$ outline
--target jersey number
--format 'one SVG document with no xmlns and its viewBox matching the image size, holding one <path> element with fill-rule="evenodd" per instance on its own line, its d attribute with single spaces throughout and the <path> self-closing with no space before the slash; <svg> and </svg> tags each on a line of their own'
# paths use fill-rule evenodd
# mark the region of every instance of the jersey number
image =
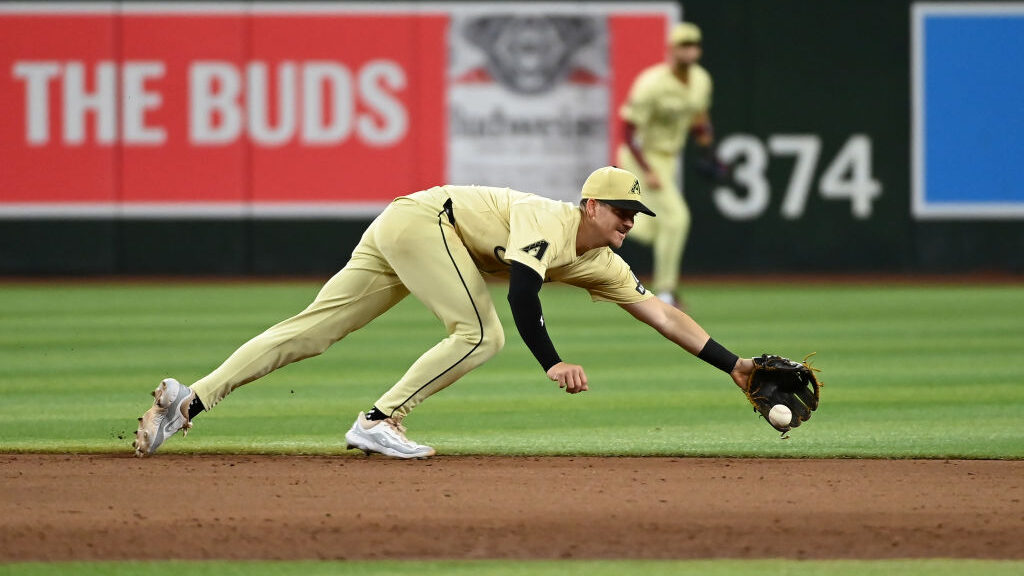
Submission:
<svg viewBox="0 0 1024 576">
<path fill-rule="evenodd" d="M 524 247 L 520 249 L 525 253 L 529 254 L 540 260 L 542 259 L 549 245 L 547 241 L 542 240 Z"/>
</svg>

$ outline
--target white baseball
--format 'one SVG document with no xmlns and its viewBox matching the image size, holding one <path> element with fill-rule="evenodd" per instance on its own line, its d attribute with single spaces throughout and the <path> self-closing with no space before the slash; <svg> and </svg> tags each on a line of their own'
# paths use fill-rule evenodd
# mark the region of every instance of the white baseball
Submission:
<svg viewBox="0 0 1024 576">
<path fill-rule="evenodd" d="M 781 427 L 788 427 L 792 421 L 792 414 L 790 409 L 786 406 L 782 404 L 777 404 L 772 407 L 769 413 L 769 420 L 774 426 Z"/>
</svg>

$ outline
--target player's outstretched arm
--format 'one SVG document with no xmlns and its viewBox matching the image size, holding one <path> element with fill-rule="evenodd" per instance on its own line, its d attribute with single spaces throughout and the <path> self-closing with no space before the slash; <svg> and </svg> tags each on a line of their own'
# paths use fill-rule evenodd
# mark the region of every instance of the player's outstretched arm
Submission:
<svg viewBox="0 0 1024 576">
<path fill-rule="evenodd" d="M 650 298 L 641 302 L 620 305 L 628 312 L 639 320 L 649 325 L 667 338 L 694 355 L 727 373 L 741 389 L 746 389 L 747 381 L 753 368 L 752 359 L 739 358 L 714 341 L 702 327 L 688 315 L 657 298 Z"/>
<path fill-rule="evenodd" d="M 689 316 L 683 312 L 657 298 L 649 298 L 641 302 L 620 305 L 637 319 L 649 325 L 667 338 L 694 355 L 698 355 L 709 339 L 708 333 Z"/>
</svg>

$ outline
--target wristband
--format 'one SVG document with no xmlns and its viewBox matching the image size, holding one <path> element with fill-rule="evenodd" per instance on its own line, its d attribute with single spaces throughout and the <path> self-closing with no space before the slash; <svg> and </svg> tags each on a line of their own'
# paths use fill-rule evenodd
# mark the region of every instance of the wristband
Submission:
<svg viewBox="0 0 1024 576">
<path fill-rule="evenodd" d="M 709 339 L 696 357 L 727 373 L 731 373 L 739 359 L 739 357 L 728 350 L 712 338 Z"/>
<path fill-rule="evenodd" d="M 713 134 L 711 126 L 709 123 L 703 123 L 694 126 L 691 130 L 692 135 L 696 138 L 699 138 L 706 135 L 710 136 Z"/>
</svg>

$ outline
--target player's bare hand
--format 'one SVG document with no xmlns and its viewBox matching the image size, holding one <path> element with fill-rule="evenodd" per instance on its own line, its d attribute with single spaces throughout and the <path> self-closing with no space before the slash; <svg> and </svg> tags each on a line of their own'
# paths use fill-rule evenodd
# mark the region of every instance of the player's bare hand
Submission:
<svg viewBox="0 0 1024 576">
<path fill-rule="evenodd" d="M 740 387 L 743 391 L 747 389 L 749 378 L 754 368 L 753 360 L 748 358 L 740 358 L 737 362 L 733 370 L 730 375 L 738 387 Z"/>
<path fill-rule="evenodd" d="M 645 183 L 649 189 L 660 189 L 662 185 L 661 181 L 656 172 L 650 169 L 645 171 L 644 175 Z"/>
<path fill-rule="evenodd" d="M 563 362 L 559 362 L 550 368 L 547 372 L 547 376 L 553 381 L 558 382 L 560 388 L 564 388 L 567 393 L 573 394 L 588 390 L 587 378 L 582 366 Z"/>
</svg>

